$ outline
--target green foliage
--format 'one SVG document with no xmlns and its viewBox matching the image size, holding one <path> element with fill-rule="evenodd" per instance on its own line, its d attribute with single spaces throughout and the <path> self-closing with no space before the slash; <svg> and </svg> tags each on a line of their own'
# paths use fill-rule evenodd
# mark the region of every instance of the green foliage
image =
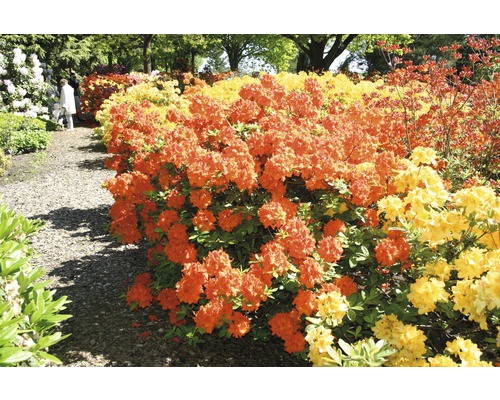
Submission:
<svg viewBox="0 0 500 400">
<path fill-rule="evenodd" d="M 67 297 L 63 296 L 56 300 L 54 298 L 55 290 L 50 290 L 46 288 L 50 281 L 39 281 L 44 272 L 41 268 L 32 267 L 29 263 L 33 251 L 29 241 L 32 236 L 42 228 L 42 222 L 38 220 L 29 220 L 11 210 L 4 204 L 0 204 L 0 366 L 43 366 L 51 362 L 61 364 L 60 360 L 46 351 L 49 347 L 69 336 L 55 330 L 60 322 L 72 316 L 65 314 L 61 314 L 68 302 Z"/>
<path fill-rule="evenodd" d="M 336 365 L 347 367 L 380 367 L 387 361 L 387 357 L 396 352 L 388 343 L 382 340 L 375 342 L 373 338 L 369 338 L 367 339 L 361 340 L 351 345 L 341 339 L 338 342 L 341 349 L 334 350 L 329 349 L 328 353 Z"/>
<path fill-rule="evenodd" d="M 3 149 L 0 148 L 0 176 L 4 175 L 11 165 L 11 157 L 10 155 L 6 155 Z"/>
<path fill-rule="evenodd" d="M 7 113 L 0 113 L 0 148 L 13 154 L 21 154 L 46 149 L 52 136 L 51 131 L 56 129 L 56 124 L 51 121 L 28 117 L 25 117 Z"/>
</svg>

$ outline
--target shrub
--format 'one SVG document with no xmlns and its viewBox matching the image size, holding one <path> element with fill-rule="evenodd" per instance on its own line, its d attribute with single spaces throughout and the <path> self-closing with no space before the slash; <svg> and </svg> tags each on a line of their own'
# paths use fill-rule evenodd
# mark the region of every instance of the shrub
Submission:
<svg viewBox="0 0 500 400">
<path fill-rule="evenodd" d="M 82 94 L 81 103 L 82 111 L 95 117 L 97 113 L 101 109 L 102 103 L 114 93 L 118 92 L 143 81 L 147 79 L 147 75 L 139 73 L 129 74 L 107 74 L 101 75 L 97 73 L 92 73 L 84 79 L 81 85 Z"/>
<path fill-rule="evenodd" d="M 172 326 L 168 336 L 180 336 L 192 342 L 201 341 L 204 334 L 216 333 L 224 337 L 239 337 L 250 334 L 263 340 L 274 334 L 283 340 L 286 351 L 304 356 L 315 365 L 389 365 L 394 366 L 489 365 L 498 358 L 500 307 L 498 284 L 500 199 L 493 183 L 474 181 L 458 188 L 440 175 L 445 164 L 435 149 L 419 146 L 406 147 L 404 119 L 391 119 L 388 91 L 382 88 L 384 103 L 336 100 L 313 74 L 290 90 L 275 77 L 265 74 L 258 80 L 240 86 L 235 99 L 219 98 L 194 87 L 185 90 L 190 112 L 170 110 L 164 118 L 148 111 L 151 106 L 146 100 L 139 104 L 119 104 L 109 115 L 111 139 L 107 149 L 114 156 L 106 163 L 118 173 L 105 184 L 116 200 L 111 210 L 111 231 L 122 243 L 137 243 L 144 237 L 149 243 L 148 259 L 153 272 L 139 275 L 127 294 L 127 303 L 132 307 L 162 306 Z"/>
<path fill-rule="evenodd" d="M 44 272 L 41 268 L 32 267 L 29 263 L 33 250 L 29 241 L 42 227 L 41 221 L 27 219 L 11 210 L 4 204 L 0 202 L 0 366 L 43 366 L 50 362 L 61 364 L 60 360 L 46 351 L 49 347 L 69 336 L 56 331 L 60 322 L 71 316 L 61 313 L 68 302 L 66 295 L 54 300 L 55 290 L 50 290 L 46 288 L 50 281 L 39 281 Z"/>
<path fill-rule="evenodd" d="M 19 115 L 23 115 L 36 118 L 41 115 L 48 119 L 48 85 L 44 82 L 42 65 L 36 54 L 32 54 L 28 58 L 18 47 L 9 52 L 0 42 L 0 112 L 10 112 Z"/>
<path fill-rule="evenodd" d="M 112 64 L 111 66 L 108 64 L 99 64 L 94 68 L 93 72 L 94 72 L 99 75 L 114 74 L 124 75 L 130 73 L 129 68 L 123 65 L 117 64 Z"/>
<path fill-rule="evenodd" d="M 48 129 L 53 129 L 54 125 L 51 121 L 21 116 L 5 113 L 0 113 L 0 147 L 12 154 L 19 154 L 32 152 L 40 150 L 46 149 L 53 134 Z"/>
<path fill-rule="evenodd" d="M 104 101 L 96 115 L 97 120 L 101 125 L 95 129 L 95 133 L 102 137 L 102 141 L 107 145 L 110 139 L 112 126 L 109 122 L 111 113 L 114 113 L 117 107 L 121 104 L 140 104 L 147 101 L 148 112 L 154 113 L 165 116 L 169 109 L 187 109 L 187 101 L 179 96 L 179 91 L 176 81 L 166 80 L 161 76 L 152 76 L 143 82 L 112 94 L 109 98 Z"/>
</svg>

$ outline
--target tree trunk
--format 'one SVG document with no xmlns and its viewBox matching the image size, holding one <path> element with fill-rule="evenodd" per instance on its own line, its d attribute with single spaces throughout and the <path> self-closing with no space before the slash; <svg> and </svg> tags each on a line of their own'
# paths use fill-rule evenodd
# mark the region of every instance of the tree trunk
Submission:
<svg viewBox="0 0 500 400">
<path fill-rule="evenodd" d="M 297 63 L 296 72 L 306 71 L 310 70 L 310 65 L 308 56 L 302 51 L 299 51 L 297 58 Z"/>
<path fill-rule="evenodd" d="M 239 54 L 239 48 L 236 46 L 234 46 L 230 48 L 226 48 L 226 50 L 231 71 L 238 71 L 239 67 L 239 63 L 241 58 Z"/>
<path fill-rule="evenodd" d="M 152 34 L 146 34 L 148 35 L 144 35 L 143 48 L 143 57 L 144 73 L 149 74 L 150 74 L 152 70 L 151 59 L 151 43 L 154 35 Z"/>
<path fill-rule="evenodd" d="M 310 70 L 321 73 L 328 70 L 331 64 L 331 62 L 328 66 L 324 58 L 326 43 L 323 41 L 319 42 L 315 41 L 311 41 L 309 45 L 309 51 L 308 55 L 310 62 Z"/>
<path fill-rule="evenodd" d="M 290 39 L 306 54 L 309 59 L 309 69 L 318 73 L 321 73 L 329 70 L 335 59 L 341 55 L 343 51 L 347 49 L 348 45 L 353 41 L 357 34 L 349 34 L 345 39 L 343 34 L 325 35 L 307 35 L 307 44 L 303 40 L 305 35 L 297 35 L 283 34 L 283 36 Z M 326 48 L 333 38 L 334 41 L 327 53 Z"/>
<path fill-rule="evenodd" d="M 113 54 L 114 53 L 110 52 L 108 54 L 108 67 L 109 71 L 112 71 L 113 63 Z"/>
</svg>

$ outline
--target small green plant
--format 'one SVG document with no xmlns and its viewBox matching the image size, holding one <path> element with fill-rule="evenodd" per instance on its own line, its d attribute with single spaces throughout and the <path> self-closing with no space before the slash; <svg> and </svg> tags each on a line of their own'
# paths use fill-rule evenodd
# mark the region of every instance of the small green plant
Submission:
<svg viewBox="0 0 500 400">
<path fill-rule="evenodd" d="M 351 345 L 341 339 L 338 342 L 340 349 L 329 348 L 328 353 L 332 358 L 333 365 L 348 367 L 380 367 L 387 361 L 387 357 L 397 352 L 397 350 L 393 348 L 384 340 L 378 340 L 376 343 L 373 338 L 366 338 Z"/>
<path fill-rule="evenodd" d="M 13 154 L 21 154 L 46 149 L 52 136 L 51 131 L 54 130 L 54 125 L 52 122 L 30 117 L 25 117 L 7 113 L 0 113 L 0 148 Z"/>
<path fill-rule="evenodd" d="M 50 362 L 62 364 L 58 358 L 48 353 L 48 348 L 69 336 L 55 330 L 61 321 L 71 317 L 71 315 L 61 313 L 69 301 L 66 296 L 54 299 L 55 290 L 46 289 L 51 281 L 39 281 L 44 273 L 43 269 L 34 267 L 29 264 L 33 251 L 29 241 L 32 236 L 42 228 L 42 222 L 38 220 L 29 220 L 11 210 L 4 204 L 0 202 L 0 366 L 44 366 Z"/>
</svg>

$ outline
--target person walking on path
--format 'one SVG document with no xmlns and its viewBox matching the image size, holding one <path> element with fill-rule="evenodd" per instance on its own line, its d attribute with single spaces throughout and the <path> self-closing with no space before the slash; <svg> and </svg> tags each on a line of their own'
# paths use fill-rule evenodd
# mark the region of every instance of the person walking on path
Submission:
<svg viewBox="0 0 500 400">
<path fill-rule="evenodd" d="M 69 131 L 73 131 L 74 127 L 72 115 L 76 113 L 76 107 L 74 95 L 74 89 L 68 84 L 68 80 L 64 78 L 60 80 L 61 87 L 60 104 L 61 109 L 65 116 L 67 123 L 67 127 Z"/>
<path fill-rule="evenodd" d="M 80 121 L 82 121 L 80 107 L 80 101 L 81 93 L 80 84 L 76 76 L 76 72 L 71 72 L 70 79 L 68 80 L 68 84 L 72 87 L 74 91 L 74 95 L 76 110 L 76 118 Z"/>
</svg>

